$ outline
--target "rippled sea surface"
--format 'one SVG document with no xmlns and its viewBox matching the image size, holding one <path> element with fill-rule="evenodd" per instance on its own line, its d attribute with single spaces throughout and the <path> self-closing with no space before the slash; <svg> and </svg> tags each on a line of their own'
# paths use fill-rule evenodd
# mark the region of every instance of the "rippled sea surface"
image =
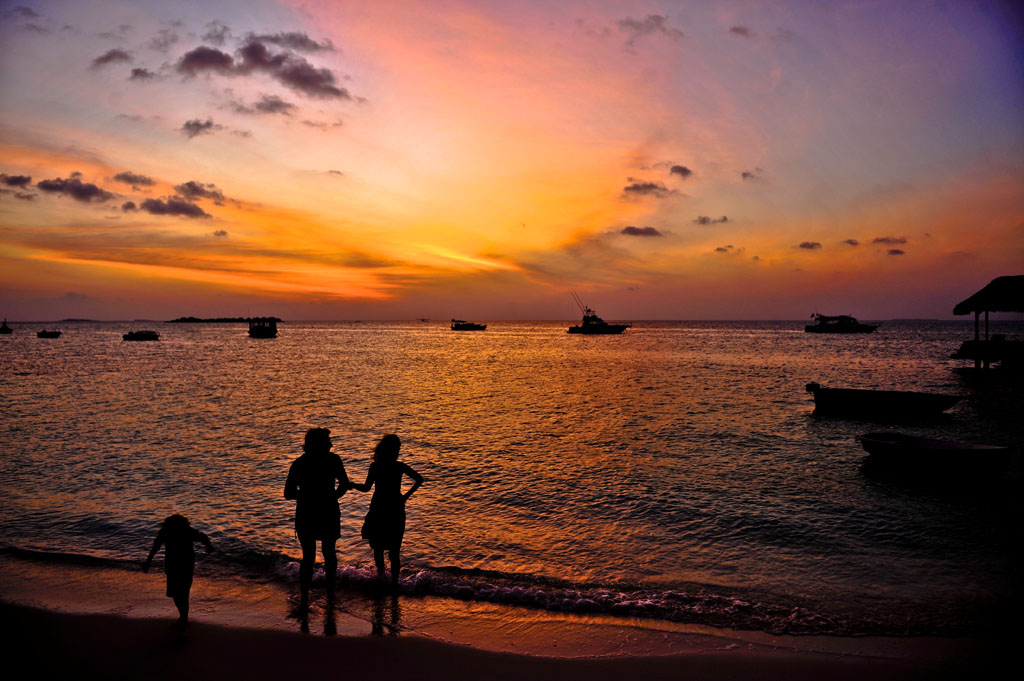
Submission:
<svg viewBox="0 0 1024 681">
<path fill-rule="evenodd" d="M 640 322 L 621 336 L 585 337 L 565 334 L 565 322 L 492 322 L 485 332 L 452 332 L 442 322 L 284 323 L 276 340 L 253 340 L 236 324 L 61 323 L 61 339 L 36 339 L 36 327 L 16 326 L 12 336 L 0 336 L 0 494 L 0 542 L 5 550 L 69 560 L 136 561 L 146 552 L 160 520 L 171 512 L 185 512 L 221 549 L 215 569 L 273 580 L 294 581 L 298 547 L 292 531 L 293 505 L 282 498 L 283 480 L 309 426 L 327 426 L 350 475 L 361 481 L 377 438 L 392 431 L 403 439 L 402 458 L 427 479 L 408 506 L 405 591 L 419 593 L 791 633 L 888 634 L 971 633 L 1020 600 L 1021 476 L 1011 474 L 978 486 L 932 488 L 865 475 L 856 434 L 894 426 L 814 417 L 805 385 L 922 390 L 965 395 L 944 420 L 897 426 L 904 432 L 1017 446 L 1022 420 L 962 382 L 948 356 L 974 329 L 966 323 L 887 322 L 875 334 L 845 337 L 804 334 L 801 322 Z M 345 581 L 357 587 L 373 558 L 358 534 L 370 497 L 352 491 L 343 498 L 339 559 Z M 156 328 L 160 342 L 122 342 L 128 328 Z M 993 330 L 1019 337 L 1024 327 L 1006 321 Z"/>
</svg>

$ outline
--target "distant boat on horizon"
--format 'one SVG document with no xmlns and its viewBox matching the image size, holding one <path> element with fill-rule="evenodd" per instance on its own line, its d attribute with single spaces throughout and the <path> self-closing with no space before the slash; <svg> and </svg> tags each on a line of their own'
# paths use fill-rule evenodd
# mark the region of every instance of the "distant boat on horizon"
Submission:
<svg viewBox="0 0 1024 681">
<path fill-rule="evenodd" d="M 258 317 L 248 319 L 248 332 L 250 337 L 255 338 L 275 338 L 277 335 L 277 320 L 273 317 Z"/>
<path fill-rule="evenodd" d="M 579 325 L 569 327 L 567 332 L 571 334 L 598 335 L 603 335 L 620 334 L 627 328 L 631 328 L 631 324 L 610 324 L 606 322 L 601 318 L 590 308 L 583 304 L 581 300 L 574 290 L 569 290 L 574 300 L 583 313 L 582 323 Z"/>
<path fill-rule="evenodd" d="M 875 331 L 879 325 L 862 324 L 850 315 L 829 316 L 815 313 L 811 316 L 817 323 L 805 326 L 805 332 L 816 333 L 848 334 L 855 333 L 869 333 Z"/>
<path fill-rule="evenodd" d="M 142 330 L 138 331 L 130 331 L 122 335 L 123 341 L 158 341 L 160 334 L 157 332 L 150 330 Z"/>
<path fill-rule="evenodd" d="M 486 330 L 487 326 L 486 324 L 481 324 L 452 318 L 451 321 L 451 330 L 456 331 L 479 331 Z"/>
<path fill-rule="evenodd" d="M 12 329 L 7 325 L 6 318 L 4 318 L 1 326 L 0 324 L 0 334 L 12 334 Z"/>
<path fill-rule="evenodd" d="M 44 329 L 37 332 L 37 338 L 42 338 L 53 339 L 61 337 L 62 332 L 58 330 L 48 330 Z"/>
</svg>

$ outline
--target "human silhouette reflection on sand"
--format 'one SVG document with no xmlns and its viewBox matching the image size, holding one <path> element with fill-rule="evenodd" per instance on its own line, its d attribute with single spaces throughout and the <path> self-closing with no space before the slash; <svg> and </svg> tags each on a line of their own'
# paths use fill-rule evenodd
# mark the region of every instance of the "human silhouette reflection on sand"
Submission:
<svg viewBox="0 0 1024 681">
<path fill-rule="evenodd" d="M 329 430 L 325 428 L 310 428 L 305 435 L 304 453 L 291 464 L 284 490 L 284 498 L 296 501 L 295 528 L 302 551 L 300 570 L 301 608 L 307 608 L 314 566 L 317 540 L 321 543 L 328 600 L 333 600 L 337 569 L 336 542 L 340 534 L 340 514 L 338 500 L 351 486 L 340 457 L 330 451 L 332 447 Z"/>
<path fill-rule="evenodd" d="M 389 434 L 384 436 L 376 446 L 366 479 L 363 484 L 351 484 L 352 488 L 365 492 L 375 488 L 362 530 L 362 535 L 373 548 L 378 577 L 383 579 L 385 570 L 384 551 L 388 550 L 391 566 L 391 579 L 393 588 L 398 589 L 401 563 L 400 554 L 406 520 L 405 503 L 423 482 L 422 476 L 408 465 L 398 460 L 401 442 L 397 435 Z M 414 480 L 413 486 L 403 494 L 401 488 L 403 474 Z"/>
<path fill-rule="evenodd" d="M 374 595 L 373 610 L 371 625 L 371 636 L 382 636 L 387 635 L 391 636 L 398 635 L 401 629 L 400 621 L 401 617 L 400 603 L 397 594 L 386 595 L 378 592 Z"/>
</svg>

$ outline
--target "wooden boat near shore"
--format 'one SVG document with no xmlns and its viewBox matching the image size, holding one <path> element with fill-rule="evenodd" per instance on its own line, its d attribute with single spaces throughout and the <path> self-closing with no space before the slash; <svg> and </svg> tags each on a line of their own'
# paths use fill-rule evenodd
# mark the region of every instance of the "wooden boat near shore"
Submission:
<svg viewBox="0 0 1024 681">
<path fill-rule="evenodd" d="M 920 475 L 935 474 L 1001 474 L 1007 469 L 1011 453 L 1008 447 L 979 444 L 959 441 L 917 436 L 896 432 L 873 432 L 859 435 L 857 439 L 869 455 L 870 465 L 891 470 L 906 470 Z"/>
<path fill-rule="evenodd" d="M 806 391 L 814 395 L 816 415 L 891 420 L 936 416 L 950 408 L 962 399 L 960 396 L 926 392 L 837 388 L 825 388 L 813 381 L 805 386 Z"/>
</svg>

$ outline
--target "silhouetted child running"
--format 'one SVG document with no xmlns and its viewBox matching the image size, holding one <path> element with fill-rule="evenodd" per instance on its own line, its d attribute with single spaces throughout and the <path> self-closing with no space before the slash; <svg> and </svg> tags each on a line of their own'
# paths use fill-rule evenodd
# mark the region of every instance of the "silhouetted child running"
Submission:
<svg viewBox="0 0 1024 681">
<path fill-rule="evenodd" d="M 188 518 L 179 514 L 174 514 L 164 519 L 151 550 L 143 566 L 143 571 L 147 573 L 155 555 L 162 545 L 165 547 L 166 596 L 172 598 L 179 613 L 179 618 L 174 624 L 183 636 L 188 622 L 189 604 L 189 595 L 193 580 L 195 561 L 194 542 L 201 542 L 206 548 L 208 554 L 214 549 L 207 535 L 191 527 Z"/>
</svg>

